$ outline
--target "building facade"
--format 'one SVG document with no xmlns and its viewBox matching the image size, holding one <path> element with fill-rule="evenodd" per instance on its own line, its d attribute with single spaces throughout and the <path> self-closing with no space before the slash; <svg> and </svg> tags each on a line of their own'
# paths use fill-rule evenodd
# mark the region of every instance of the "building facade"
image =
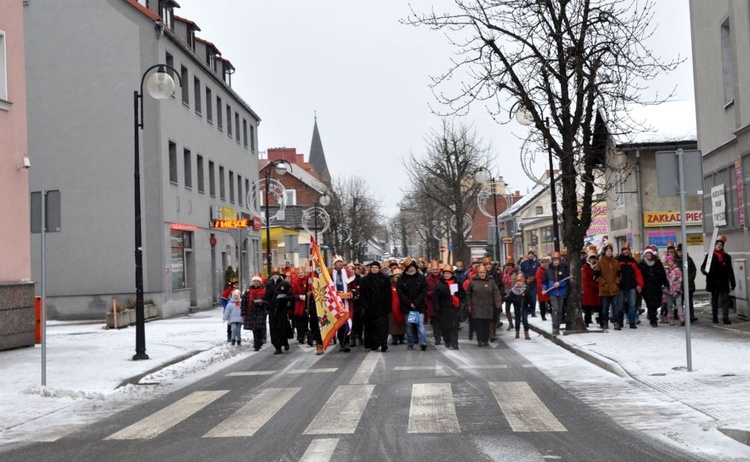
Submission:
<svg viewBox="0 0 750 462">
<path fill-rule="evenodd" d="M 31 190 L 60 189 L 62 200 L 62 230 L 47 238 L 48 307 L 52 318 L 65 319 L 101 317 L 111 308 L 112 298 L 129 305 L 134 298 L 134 143 L 134 94 L 148 69 L 158 63 L 175 68 L 177 87 L 172 97 L 158 102 L 144 90 L 141 101 L 143 128 L 140 132 L 140 171 L 145 301 L 155 303 L 161 316 L 167 317 L 214 304 L 223 289 L 223 272 L 229 265 L 242 270 L 244 282 L 259 269 L 260 242 L 259 227 L 240 230 L 211 227 L 216 219 L 252 218 L 245 195 L 257 178 L 257 127 L 261 119 L 231 87 L 232 65 L 213 44 L 196 36 L 200 29 L 193 21 L 175 15 L 178 3 L 168 0 L 117 0 L 98 2 L 30 2 L 24 8 L 29 96 L 29 156 L 36 165 L 31 175 Z M 36 280 L 40 273 L 36 263 L 32 271 Z"/>
<path fill-rule="evenodd" d="M 0 264 L 0 349 L 34 345 L 34 285 L 31 281 L 31 263 L 29 225 L 30 220 L 29 203 L 29 182 L 30 162 L 28 158 L 27 129 L 27 102 L 25 69 L 23 7 L 20 1 L 0 1 L 0 208 L 4 217 L 0 222 L 0 253 L 2 260 Z"/>
<path fill-rule="evenodd" d="M 706 236 L 712 235 L 715 225 L 713 214 L 715 210 L 711 195 L 712 189 L 724 199 L 726 225 L 718 225 L 719 233 L 727 237 L 726 250 L 732 255 L 737 284 L 734 293 L 738 315 L 747 318 L 750 314 L 750 305 L 748 301 L 748 279 L 746 264 L 750 255 L 750 237 L 747 233 L 745 219 L 749 210 L 747 191 L 750 168 L 750 88 L 745 84 L 750 78 L 750 49 L 746 46 L 750 39 L 750 5 L 746 1 L 724 0 L 709 2 L 690 0 L 690 13 L 698 147 L 703 156 L 704 193 L 703 198 L 703 230 Z M 704 249 L 710 250 L 713 244 L 707 237 Z"/>
</svg>

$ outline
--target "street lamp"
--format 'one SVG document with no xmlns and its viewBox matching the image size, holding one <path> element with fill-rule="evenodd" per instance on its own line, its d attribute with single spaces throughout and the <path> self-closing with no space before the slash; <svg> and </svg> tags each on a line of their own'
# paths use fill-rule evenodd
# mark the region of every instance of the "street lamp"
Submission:
<svg viewBox="0 0 750 462">
<path fill-rule="evenodd" d="M 176 70 L 170 66 L 162 64 L 157 64 L 147 69 L 142 76 L 140 83 L 139 91 L 134 91 L 134 217 L 135 239 L 135 273 L 136 295 L 136 354 L 133 356 L 133 360 L 150 359 L 146 353 L 145 338 L 145 324 L 143 282 L 142 237 L 140 183 L 140 164 L 139 135 L 144 126 L 143 117 L 143 88 L 145 80 L 149 95 L 157 100 L 167 99 L 172 95 L 175 89 L 175 83 L 172 77 L 165 70 L 168 69 L 180 77 Z M 156 68 L 156 72 L 150 75 L 146 82 L 146 76 Z"/>
<path fill-rule="evenodd" d="M 270 222 L 269 199 L 271 172 L 272 169 L 276 171 L 277 175 L 282 176 L 293 169 L 292 168 L 291 164 L 285 160 L 276 160 L 270 162 L 265 174 L 265 193 L 264 197 L 265 203 L 266 229 L 266 241 L 267 263 L 267 276 L 271 277 L 272 262 L 271 251 L 270 228 Z"/>
<path fill-rule="evenodd" d="M 560 248 L 558 224 L 557 199 L 555 189 L 554 169 L 552 149 L 548 140 L 546 143 L 548 153 L 551 201 L 551 208 L 553 225 L 553 243 L 555 252 L 559 252 Z M 518 123 L 525 126 L 529 126 L 534 124 L 534 119 L 532 114 L 521 104 L 514 115 Z M 549 128 L 549 117 L 545 117 L 545 125 L 548 130 Z"/>
<path fill-rule="evenodd" d="M 499 241 L 499 222 L 496 197 L 498 192 L 497 189 L 497 181 L 491 176 L 491 172 L 485 167 L 479 167 L 474 173 L 474 178 L 477 183 L 484 185 L 489 185 L 493 198 L 493 204 L 494 212 L 493 221 L 495 229 L 494 232 L 495 239 L 493 257 L 494 261 L 499 261 L 500 244 Z"/>
<path fill-rule="evenodd" d="M 330 196 L 329 196 L 325 190 L 322 195 L 321 195 L 315 200 L 314 207 L 314 235 L 316 243 L 319 245 L 318 240 L 318 226 L 317 222 L 318 208 L 319 205 L 325 207 L 329 205 L 331 200 Z"/>
</svg>

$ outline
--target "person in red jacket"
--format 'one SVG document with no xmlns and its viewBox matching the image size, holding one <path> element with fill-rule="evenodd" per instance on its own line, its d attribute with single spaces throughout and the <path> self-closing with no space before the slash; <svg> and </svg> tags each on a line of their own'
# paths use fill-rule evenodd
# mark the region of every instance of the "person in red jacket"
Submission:
<svg viewBox="0 0 750 462">
<path fill-rule="evenodd" d="M 506 260 L 506 264 L 503 272 L 502 279 L 506 294 L 508 294 L 512 287 L 514 286 L 517 272 L 516 266 L 513 257 L 509 256 Z M 512 331 L 514 329 L 513 318 L 511 311 L 513 307 L 512 301 L 506 297 L 505 304 L 505 313 L 509 325 L 507 329 L 508 331 Z"/>
<path fill-rule="evenodd" d="M 442 331 L 440 326 L 439 315 L 435 310 L 433 304 L 433 295 L 441 275 L 440 265 L 437 260 L 432 260 L 427 267 L 427 274 L 425 275 L 427 283 L 427 294 L 425 298 L 426 308 L 425 319 L 429 318 L 429 321 L 432 326 L 433 334 L 435 341 L 435 345 L 441 345 L 442 335 Z"/>
<path fill-rule="evenodd" d="M 584 320 L 587 327 L 593 322 L 591 314 L 600 312 L 601 306 L 601 299 L 599 295 L 599 287 L 594 274 L 594 269 L 598 261 L 598 255 L 595 247 L 591 246 L 589 249 L 586 260 L 582 266 L 582 307 L 584 311 Z"/>
<path fill-rule="evenodd" d="M 547 293 L 543 292 L 543 287 L 546 273 L 552 258 L 548 256 L 543 256 L 540 260 L 540 265 L 537 269 L 535 275 L 537 296 L 537 300 L 539 305 L 541 317 L 542 321 L 546 321 L 546 317 L 547 309 L 550 297 Z"/>
</svg>

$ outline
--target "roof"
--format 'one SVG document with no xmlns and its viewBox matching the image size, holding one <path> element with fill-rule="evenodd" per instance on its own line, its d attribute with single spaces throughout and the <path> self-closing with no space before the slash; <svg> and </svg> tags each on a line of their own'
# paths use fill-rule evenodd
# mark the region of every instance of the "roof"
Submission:
<svg viewBox="0 0 750 462">
<path fill-rule="evenodd" d="M 695 105 L 694 100 L 676 100 L 655 104 L 629 105 L 630 117 L 636 125 L 631 133 L 614 135 L 614 139 L 617 145 L 628 144 L 650 144 L 688 142 L 697 142 L 697 131 Z"/>
<path fill-rule="evenodd" d="M 310 151 L 309 152 L 309 162 L 318 174 L 319 177 L 325 181 L 330 179 L 330 175 L 327 164 L 317 124 L 317 117 L 315 117 L 314 127 Z"/>
<path fill-rule="evenodd" d="M 190 26 L 196 30 L 200 31 L 201 30 L 199 26 L 194 22 L 188 19 L 175 15 L 174 14 L 174 19 L 181 22 L 185 23 Z"/>
<path fill-rule="evenodd" d="M 124 0 L 128 3 L 140 11 L 145 15 L 151 19 L 155 21 L 159 21 L 161 20 L 160 16 L 149 9 L 142 5 L 136 0 Z"/>
<path fill-rule="evenodd" d="M 511 218 L 517 213 L 521 211 L 527 205 L 549 188 L 549 184 L 537 184 L 529 193 L 525 195 L 518 201 L 512 204 L 512 206 L 504 211 L 500 216 L 500 220 Z"/>
<path fill-rule="evenodd" d="M 207 47 L 212 48 L 220 55 L 221 54 L 220 52 L 214 43 L 211 42 L 206 40 L 199 37 L 195 37 L 195 40 L 199 42 L 204 43 Z"/>
<path fill-rule="evenodd" d="M 300 166 L 294 163 L 290 163 L 293 167 L 285 174 L 291 175 L 314 189 L 321 194 L 327 191 L 328 187 L 309 172 L 305 170 Z M 265 164 L 259 165 L 259 172 L 261 172 L 267 168 L 269 168 L 270 162 L 266 159 L 260 159 L 259 162 L 267 162 Z"/>
</svg>

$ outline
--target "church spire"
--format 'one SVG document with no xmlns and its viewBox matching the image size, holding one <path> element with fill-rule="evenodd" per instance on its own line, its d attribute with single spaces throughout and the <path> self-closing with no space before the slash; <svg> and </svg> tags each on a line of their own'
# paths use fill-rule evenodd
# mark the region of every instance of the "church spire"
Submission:
<svg viewBox="0 0 750 462">
<path fill-rule="evenodd" d="M 320 179 L 323 182 L 330 185 L 331 177 L 328 169 L 317 123 L 317 113 L 315 110 L 314 123 L 314 127 L 311 145 L 309 153 L 309 162 Z"/>
</svg>

